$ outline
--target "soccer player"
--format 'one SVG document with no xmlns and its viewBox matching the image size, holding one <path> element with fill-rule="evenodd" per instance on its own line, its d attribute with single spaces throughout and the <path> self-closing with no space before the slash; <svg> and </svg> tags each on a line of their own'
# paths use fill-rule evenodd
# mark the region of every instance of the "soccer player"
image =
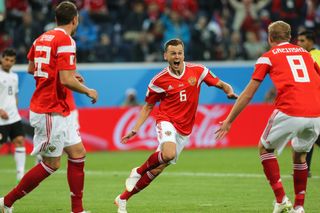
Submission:
<svg viewBox="0 0 320 213">
<path fill-rule="evenodd" d="M 184 43 L 179 39 L 173 39 L 166 42 L 164 49 L 164 59 L 168 62 L 169 66 L 165 68 L 151 80 L 148 87 L 145 101 L 146 101 L 132 130 L 123 137 L 121 142 L 125 144 L 131 138 L 136 135 L 140 128 L 146 120 L 157 102 L 160 102 L 159 109 L 156 118 L 156 130 L 158 137 L 159 145 L 156 151 L 139 167 L 132 169 L 131 173 L 126 182 L 126 190 L 120 195 L 116 197 L 115 203 L 118 207 L 118 213 L 126 213 L 126 205 L 129 198 L 146 187 L 170 164 L 175 164 L 182 150 L 187 143 L 194 124 L 200 90 L 201 85 L 203 82 L 209 86 L 214 86 L 222 90 L 231 99 L 238 98 L 231 86 L 221 80 L 205 67 L 201 65 L 188 63 L 184 62 Z"/>
<path fill-rule="evenodd" d="M 309 31 L 303 31 L 298 34 L 297 44 L 305 49 L 310 53 L 312 57 L 317 63 L 320 67 L 320 50 L 316 49 L 315 46 L 315 40 L 316 42 L 315 34 L 311 31 L 307 30 Z M 306 160 L 308 167 L 308 177 L 310 177 L 312 176 L 311 171 L 311 163 L 313 152 L 313 146 L 311 150 L 307 154 Z M 319 146 L 320 146 L 320 138 L 319 136 L 315 143 L 316 144 Z"/>
<path fill-rule="evenodd" d="M 75 33 L 78 23 L 78 12 L 76 6 L 72 3 L 67 1 L 63 1 L 55 8 L 55 13 L 57 28 L 44 33 L 35 40 L 28 54 L 29 63 L 28 72 L 34 73 L 36 84 L 36 89 L 31 99 L 30 112 L 30 123 L 35 129 L 33 155 L 40 153 L 43 158 L 42 162 L 35 166 L 25 174 L 18 185 L 3 198 L 0 198 L 0 209 L 5 213 L 11 213 L 14 202 L 23 197 L 34 189 L 46 178 L 56 171 L 60 166 L 60 158 L 63 152 L 66 152 L 68 156 L 68 163 L 67 174 L 71 197 L 71 208 L 72 213 L 84 213 L 85 211 L 83 207 L 82 200 L 84 184 L 84 172 L 85 150 L 73 119 L 70 114 L 69 97 L 69 89 L 81 93 L 85 94 L 95 103 L 97 99 L 97 93 L 94 89 L 90 89 L 77 80 L 75 72 L 76 68 L 76 48 L 74 40 L 70 37 Z"/>
<path fill-rule="evenodd" d="M 277 21 L 270 24 L 268 28 L 268 41 L 271 47 L 269 51 L 265 53 L 257 60 L 252 78 L 245 89 L 241 94 L 229 114 L 220 127 L 216 132 L 216 138 L 221 139 L 228 133 L 232 123 L 240 113 L 248 104 L 267 74 L 269 74 L 277 90 L 277 95 L 275 103 L 275 109 L 260 139 L 259 147 L 260 157 L 265 174 L 274 193 L 276 200 L 273 212 L 278 213 L 283 212 L 304 213 L 304 204 L 307 182 L 308 171 L 306 161 L 306 153 L 310 151 L 320 132 L 320 69 L 318 65 L 306 50 L 296 45 L 289 43 L 291 36 L 291 26 L 282 21 Z M 290 140 L 293 148 L 293 174 L 295 197 L 294 208 L 285 193 L 280 176 L 278 161 L 273 151 L 281 150 Z"/>
<path fill-rule="evenodd" d="M 15 148 L 14 154 L 14 158 L 16 163 L 16 172 L 17 170 L 16 178 L 19 183 L 24 174 L 25 166 L 26 154 L 24 134 L 23 126 L 21 120 L 21 118 L 18 112 L 17 104 L 18 100 L 17 98 L 18 88 L 18 74 L 11 72 L 11 67 L 15 64 L 16 60 L 16 53 L 14 49 L 7 48 L 3 51 L 1 60 L 0 81 L 0 142 L 0 146 L 4 143 L 9 142 L 8 137 L 10 139 Z"/>
</svg>

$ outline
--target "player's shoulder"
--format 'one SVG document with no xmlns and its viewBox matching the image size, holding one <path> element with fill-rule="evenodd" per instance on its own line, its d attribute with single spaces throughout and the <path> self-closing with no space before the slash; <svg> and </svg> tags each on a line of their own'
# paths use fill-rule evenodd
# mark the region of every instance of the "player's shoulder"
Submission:
<svg viewBox="0 0 320 213">
<path fill-rule="evenodd" d="M 36 41 L 41 42 L 47 42 L 57 44 L 58 46 L 63 45 L 63 46 L 68 45 L 75 45 L 75 42 L 70 35 L 66 33 L 63 29 L 59 28 L 55 28 L 53 29 L 48 31 L 39 36 Z"/>
<path fill-rule="evenodd" d="M 155 84 L 153 83 L 158 82 L 165 78 L 166 78 L 167 75 L 169 71 L 169 67 L 167 67 L 165 68 L 159 72 L 159 73 L 154 76 L 150 82 L 150 83 Z"/>
<path fill-rule="evenodd" d="M 202 70 L 206 68 L 204 65 L 195 63 L 187 62 L 185 62 L 185 64 L 186 68 L 193 69 L 198 69 Z"/>
</svg>

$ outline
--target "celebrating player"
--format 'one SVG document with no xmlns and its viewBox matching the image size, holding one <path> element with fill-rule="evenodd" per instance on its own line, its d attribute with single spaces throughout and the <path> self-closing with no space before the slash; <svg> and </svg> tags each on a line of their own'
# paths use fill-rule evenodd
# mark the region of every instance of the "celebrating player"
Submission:
<svg viewBox="0 0 320 213">
<path fill-rule="evenodd" d="M 217 140 L 223 138 L 228 132 L 232 123 L 240 113 L 248 104 L 267 74 L 269 74 L 277 90 L 277 95 L 275 103 L 275 109 L 261 137 L 259 145 L 260 158 L 263 166 L 265 175 L 268 180 L 276 198 L 273 212 L 278 213 L 283 212 L 304 213 L 304 204 L 307 182 L 308 171 L 306 161 L 306 153 L 310 151 L 320 132 L 320 99 L 319 95 L 320 91 L 320 68 L 307 51 L 300 47 L 289 43 L 291 36 L 291 26 L 281 20 L 270 24 L 268 28 L 268 41 L 271 47 L 269 51 L 264 54 L 257 60 L 252 78 L 245 89 L 239 97 L 228 116 L 216 133 Z M 294 152 L 293 155 L 293 173 L 295 197 L 294 207 L 292 210 L 292 205 L 285 193 L 280 176 L 280 172 L 278 162 L 273 150 L 281 150 L 291 140 Z"/>
<path fill-rule="evenodd" d="M 201 84 L 203 82 L 210 86 L 214 86 L 224 91 L 228 98 L 235 99 L 237 96 L 230 85 L 220 80 L 204 66 L 196 64 L 192 64 L 184 62 L 184 45 L 182 41 L 178 39 L 172 39 L 165 44 L 164 53 L 164 59 L 168 61 L 169 66 L 164 69 L 152 79 L 148 87 L 146 98 L 146 103 L 143 107 L 133 129 L 122 138 L 122 143 L 125 143 L 137 133 L 142 125 L 146 120 L 157 102 L 160 102 L 159 111 L 156 117 L 156 129 L 158 137 L 159 145 L 156 151 L 139 167 L 133 169 L 129 177 L 126 181 L 126 190 L 115 199 L 115 203 L 118 207 L 118 213 L 127 213 L 126 207 L 127 201 L 131 196 L 146 188 L 169 164 L 175 164 L 182 150 L 187 143 L 194 124 Z"/>
<path fill-rule="evenodd" d="M 56 171 L 60 166 L 60 158 L 64 150 L 68 156 L 68 168 L 67 174 L 71 197 L 71 207 L 73 213 L 84 213 L 82 201 L 84 182 L 84 172 L 85 150 L 75 124 L 75 120 L 70 114 L 70 90 L 85 94 L 95 103 L 97 99 L 97 92 L 93 89 L 89 89 L 78 80 L 75 73 L 76 67 L 76 48 L 74 40 L 70 37 L 75 33 L 78 23 L 78 12 L 76 7 L 73 3 L 66 1 L 62 1 L 57 7 L 55 11 L 57 28 L 44 33 L 35 40 L 28 54 L 29 64 L 28 71 L 34 74 L 36 82 L 36 89 L 31 99 L 30 112 L 30 123 L 35 129 L 33 154 L 41 154 L 43 158 L 42 162 L 34 167 L 23 177 L 18 185 L 3 198 L 0 198 L 0 208 L 3 213 L 11 213 L 13 203 L 17 200 L 23 197 L 35 188 L 46 178 Z"/>
</svg>

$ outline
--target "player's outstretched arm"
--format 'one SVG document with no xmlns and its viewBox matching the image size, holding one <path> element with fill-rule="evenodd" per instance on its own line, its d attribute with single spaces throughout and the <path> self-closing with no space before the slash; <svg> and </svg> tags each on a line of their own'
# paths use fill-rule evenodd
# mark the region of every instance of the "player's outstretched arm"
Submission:
<svg viewBox="0 0 320 213">
<path fill-rule="evenodd" d="M 94 103 L 97 101 L 98 95 L 96 90 L 92 89 L 87 87 L 78 80 L 76 76 L 75 71 L 65 70 L 61 70 L 63 71 L 59 71 L 59 76 L 61 84 L 74 91 L 77 92 L 85 94 L 90 98 L 92 99 L 91 102 Z"/>
<path fill-rule="evenodd" d="M 238 97 L 238 95 L 234 93 L 233 89 L 231 85 L 221 80 L 219 80 L 217 84 L 215 86 L 218 88 L 223 90 L 226 95 L 227 95 L 228 99 L 237 99 Z"/>
<path fill-rule="evenodd" d="M 221 124 L 220 128 L 215 132 L 216 136 L 216 139 L 221 139 L 225 137 L 225 135 L 229 132 L 232 123 L 245 107 L 248 105 L 261 83 L 260 81 L 255 80 L 251 80 L 248 84 L 244 91 L 242 92 L 234 105 L 231 111 L 227 117 Z"/>
<path fill-rule="evenodd" d="M 138 118 L 135 125 L 131 131 L 124 136 L 122 137 L 121 142 L 122 143 L 124 144 L 137 133 L 140 128 L 149 116 L 152 110 L 153 110 L 154 104 L 150 104 L 146 103 L 142 108 L 141 110 Z"/>
</svg>

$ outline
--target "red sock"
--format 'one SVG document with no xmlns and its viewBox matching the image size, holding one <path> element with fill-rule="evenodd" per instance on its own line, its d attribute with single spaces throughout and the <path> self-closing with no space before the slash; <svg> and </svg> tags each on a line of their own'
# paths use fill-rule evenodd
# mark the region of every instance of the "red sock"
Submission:
<svg viewBox="0 0 320 213">
<path fill-rule="evenodd" d="M 307 183 L 308 175 L 308 167 L 306 163 L 301 163 L 303 164 L 294 164 L 294 172 L 293 177 L 294 181 L 295 199 L 294 207 L 299 206 L 303 206 L 305 197 Z"/>
<path fill-rule="evenodd" d="M 140 166 L 137 170 L 137 173 L 141 175 L 144 175 L 146 172 L 151 170 L 155 168 L 164 163 L 166 163 L 163 161 L 162 152 L 160 151 L 158 151 L 149 156 L 149 157 L 145 163 Z"/>
<path fill-rule="evenodd" d="M 129 192 L 126 190 L 120 195 L 120 199 L 124 199 L 127 200 L 133 195 L 144 189 L 146 187 L 154 180 L 156 176 L 155 176 L 150 172 L 148 171 L 142 176 L 136 184 L 134 188 L 131 192 Z"/>
<path fill-rule="evenodd" d="M 39 185 L 41 181 L 42 181 L 54 172 L 56 171 L 54 170 L 42 162 L 35 166 L 25 174 L 18 185 L 4 197 L 4 202 L 5 206 L 10 207 L 12 206 L 15 201 L 23 197 L 28 193 L 30 192 Z"/>
<path fill-rule="evenodd" d="M 261 161 L 264 169 L 264 172 L 271 186 L 276 198 L 277 203 L 282 203 L 283 199 L 285 195 L 284 189 L 280 178 L 280 171 L 277 159 L 273 153 L 265 153 L 260 156 Z"/>
<path fill-rule="evenodd" d="M 68 182 L 71 194 L 71 200 L 72 212 L 75 213 L 81 212 L 84 210 L 83 207 L 82 201 L 84 184 L 84 167 L 85 157 L 81 157 L 83 158 L 69 158 L 68 161 L 68 167 L 67 172 Z"/>
</svg>

